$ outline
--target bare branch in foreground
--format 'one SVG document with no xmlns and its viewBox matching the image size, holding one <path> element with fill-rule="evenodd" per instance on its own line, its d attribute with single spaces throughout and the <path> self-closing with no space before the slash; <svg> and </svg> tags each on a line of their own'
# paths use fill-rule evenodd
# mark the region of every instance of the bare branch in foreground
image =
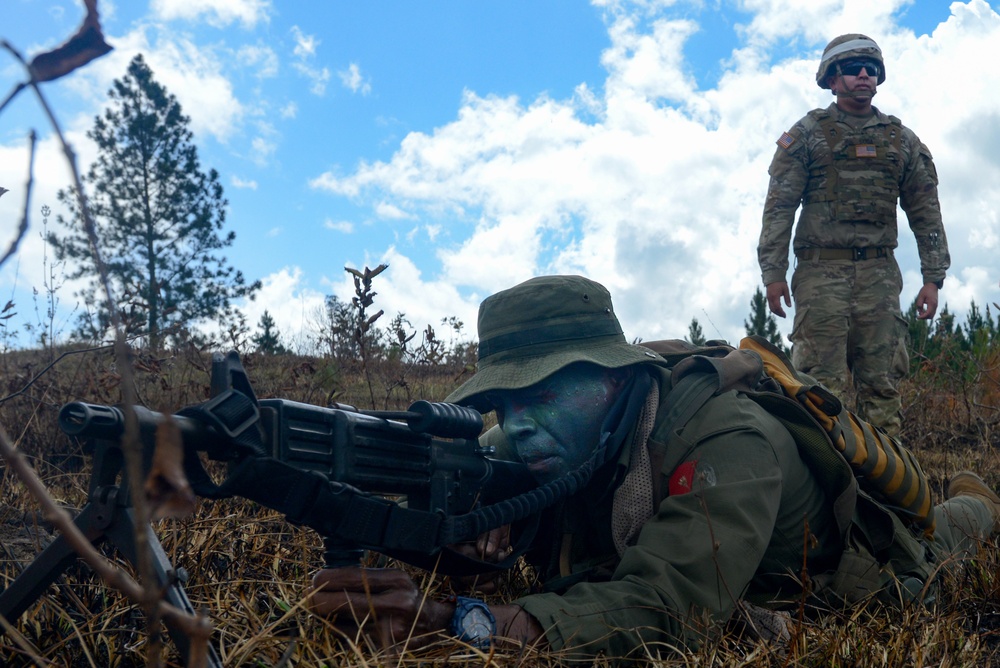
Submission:
<svg viewBox="0 0 1000 668">
<path fill-rule="evenodd" d="M 25 237 L 28 227 L 28 213 L 30 204 L 33 181 L 33 168 L 35 153 L 36 142 L 37 138 L 34 129 L 29 134 L 29 153 L 28 176 L 25 193 L 24 209 L 21 221 L 16 234 L 8 250 L 0 260 L 0 267 L 16 252 L 21 240 Z M 0 188 L 0 197 L 7 191 L 5 188 Z"/>
</svg>

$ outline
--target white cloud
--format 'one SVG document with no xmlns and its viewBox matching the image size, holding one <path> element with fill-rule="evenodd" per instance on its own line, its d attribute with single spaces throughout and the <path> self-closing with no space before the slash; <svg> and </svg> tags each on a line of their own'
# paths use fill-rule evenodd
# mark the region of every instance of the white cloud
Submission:
<svg viewBox="0 0 1000 668">
<path fill-rule="evenodd" d="M 698 27 L 691 21 L 656 21 L 650 33 L 638 32 L 635 21 L 630 18 L 622 18 L 610 27 L 612 46 L 603 53 L 601 59 L 610 74 L 606 83 L 608 90 L 608 101 L 636 96 L 652 99 L 661 98 L 673 100 L 685 100 L 696 87 L 693 78 L 683 72 L 684 60 L 681 48 L 686 40 Z"/>
<path fill-rule="evenodd" d="M 453 119 L 433 129 L 409 133 L 385 160 L 363 160 L 316 175 L 308 186 L 371 208 L 371 215 L 331 214 L 374 221 L 373 232 L 387 226 L 401 248 L 385 252 L 390 265 L 379 291 L 390 307 L 435 322 L 444 314 L 462 314 L 472 323 L 479 298 L 536 274 L 559 271 L 589 274 L 610 287 L 629 336 L 682 336 L 695 316 L 709 336 L 738 339 L 759 274 L 754 253 L 774 140 L 809 109 L 829 104 L 830 96 L 815 85 L 816 60 L 827 41 L 840 32 L 861 31 L 874 37 L 884 49 L 889 77 L 875 101 L 883 111 L 899 115 L 931 148 L 941 180 L 940 193 L 954 265 L 942 296 L 953 312 L 964 309 L 974 295 L 980 305 L 1000 299 L 995 258 L 1000 242 L 1000 122 L 994 92 L 1000 89 L 1000 68 L 970 66 L 1000 58 L 1000 15 L 984 0 L 950 3 L 950 16 L 928 35 L 915 35 L 894 22 L 913 0 L 739 0 L 747 22 L 732 28 L 740 40 L 736 51 L 722 55 L 720 80 L 699 85 L 684 54 L 701 29 L 698 11 L 712 11 L 694 0 L 597 0 L 591 4 L 604 9 L 610 44 L 599 57 L 608 74 L 602 85 L 578 84 L 569 99 L 465 93 Z M 314 110 L 285 90 L 267 99 L 260 91 L 280 82 L 278 57 L 265 40 L 237 50 L 223 43 L 194 42 L 190 35 L 147 23 L 113 40 L 116 50 L 62 81 L 89 108 L 63 122 L 84 167 L 92 161 L 95 149 L 85 137 L 113 79 L 120 78 L 134 54 L 142 52 L 158 81 L 179 98 L 198 141 L 248 142 L 230 151 L 259 164 L 277 165 L 278 133 L 265 122 L 246 127 L 268 111 L 286 119 L 313 117 Z M 271 10 L 270 3 L 155 1 L 159 18 L 259 25 Z M 0 200 L 0 220 L 19 221 L 27 154 L 21 141 L 0 146 L 0 184 L 12 190 Z M 313 94 L 324 95 L 332 72 L 316 60 L 320 39 L 292 28 L 293 72 L 306 78 Z M 55 201 L 55 191 L 70 181 L 59 149 L 48 139 L 40 144 L 35 173 L 59 175 L 37 183 L 32 208 Z M 913 238 L 901 217 L 899 257 L 905 276 L 904 304 L 916 294 L 919 272 Z M 20 253 L 19 284 L 41 286 L 41 247 L 34 226 Z M 235 51 L 261 102 L 244 104 L 237 96 L 225 59 Z M 269 276 L 269 283 L 311 298 L 300 269 L 286 269 Z M 353 91 L 366 93 L 371 82 L 354 62 L 337 79 Z M 437 267 L 414 263 L 428 238 L 435 246 Z M 323 226 L 350 235 L 358 223 L 331 217 Z M 11 265 L 0 272 L 0 287 L 12 284 Z M 405 303 L 433 294 L 433 307 Z M 349 283 L 341 277 L 329 285 L 350 294 Z M 390 119 L 393 133 L 407 127 L 407 119 Z M 236 189 L 257 182 L 233 176 Z M 408 237 L 395 222 L 405 219 Z"/>
<path fill-rule="evenodd" d="M 344 87 L 355 93 L 360 93 L 367 96 L 371 91 L 371 87 L 370 82 L 364 79 L 357 64 L 351 63 L 347 70 L 339 71 L 337 73 Z"/>
<path fill-rule="evenodd" d="M 889 78 L 875 102 L 886 112 L 898 114 L 932 149 L 941 179 L 940 191 L 954 267 L 942 298 L 967 304 L 965 285 L 996 293 L 995 249 L 1000 240 L 1000 112 L 995 111 L 995 91 L 1000 89 L 1000 69 L 968 67 L 968 63 L 996 61 L 1000 55 L 1000 16 L 983 0 L 951 4 L 952 16 L 929 35 L 917 37 L 891 23 L 894 14 L 909 3 L 905 0 L 858 4 L 849 0 L 747 0 L 743 4 L 755 17 L 739 29 L 744 43 L 714 88 L 701 90 L 686 70 L 682 50 L 698 26 L 690 20 L 645 19 L 657 10 L 649 4 L 631 16 L 616 4 L 609 27 L 611 45 L 601 57 L 608 73 L 602 97 L 583 89 L 570 100 L 500 98 L 467 93 L 455 120 L 429 133 L 411 132 L 388 161 L 362 162 L 350 174 L 323 173 L 309 185 L 371 205 L 376 212 L 395 204 L 421 220 L 435 220 L 443 210 L 458 242 L 438 247 L 443 281 L 486 294 L 537 274 L 556 271 L 588 274 L 611 288 L 628 333 L 648 339 L 684 335 L 692 317 L 697 317 L 708 336 L 737 340 L 760 278 L 755 256 L 761 213 L 775 138 L 811 108 L 829 105 L 830 96 L 815 85 L 816 58 L 827 41 L 840 32 L 861 30 L 878 39 L 884 50 Z M 915 245 L 901 215 L 899 259 L 905 273 L 904 310 L 919 288 Z M 387 275 L 393 290 L 409 290 L 423 278 L 419 271 Z M 802 54 L 770 65 L 772 48 L 788 49 L 787 37 L 795 36 Z"/>
<path fill-rule="evenodd" d="M 300 58 L 305 59 L 315 56 L 317 47 L 321 42 L 313 35 L 307 35 L 296 25 L 291 28 L 291 30 L 295 44 L 293 53 Z"/>
<path fill-rule="evenodd" d="M 311 82 L 310 88 L 310 92 L 318 96 L 325 95 L 326 87 L 331 77 L 329 69 L 325 67 L 319 68 L 313 67 L 301 62 L 293 63 L 293 68 L 301 74 Z"/>
<path fill-rule="evenodd" d="M 380 202 L 375 205 L 375 211 L 378 217 L 385 219 L 396 220 L 412 219 L 416 217 L 396 205 L 388 202 Z"/>
<path fill-rule="evenodd" d="M 246 180 L 234 175 L 231 179 L 231 184 L 234 188 L 257 190 L 258 185 L 256 181 L 252 179 Z"/>
<path fill-rule="evenodd" d="M 331 76 L 330 70 L 326 67 L 317 67 L 310 62 L 316 55 L 318 46 L 322 42 L 314 35 L 309 35 L 304 33 L 299 26 L 295 25 L 291 29 L 292 34 L 295 45 L 293 49 L 293 54 L 300 59 L 292 64 L 293 69 L 310 81 L 310 92 L 318 96 L 324 95 Z"/>
<path fill-rule="evenodd" d="M 245 45 L 239 48 L 236 55 L 238 62 L 246 66 L 252 66 L 257 68 L 256 76 L 262 79 L 276 77 L 279 70 L 279 60 L 277 54 L 269 46 L 263 45 Z"/>
<path fill-rule="evenodd" d="M 342 179 L 338 177 L 330 172 L 326 172 L 308 182 L 309 187 L 314 189 L 325 190 L 335 194 L 351 197 L 357 196 L 360 192 L 360 188 L 355 179 Z"/>
<path fill-rule="evenodd" d="M 18 245 L 17 253 L 0 266 L 0 308 L 10 300 L 14 301 L 17 315 L 5 324 L 12 330 L 21 329 L 24 324 L 53 326 L 56 341 L 64 341 L 72 331 L 76 314 L 81 307 L 74 294 L 84 286 L 83 281 L 68 281 L 68 267 L 56 262 L 52 249 L 43 242 L 44 232 L 64 233 L 64 228 L 57 223 L 57 216 L 67 212 L 58 202 L 57 192 L 72 183 L 72 176 L 61 146 L 52 136 L 38 140 L 33 171 L 34 179 L 28 211 L 28 229 Z M 8 145 L 0 145 L 0 185 L 10 189 L 0 200 L 0 254 L 5 253 L 14 239 L 24 214 L 29 152 L 26 140 L 20 139 Z M 94 160 L 93 144 L 87 140 L 82 131 L 72 127 L 64 129 L 67 141 L 77 153 L 77 163 L 83 168 Z M 50 323 L 45 315 L 50 295 L 57 303 L 56 313 Z M 37 343 L 22 332 L 18 332 L 22 345 L 33 345 Z M 46 225 L 41 212 L 43 206 L 48 206 L 51 211 Z"/>
<path fill-rule="evenodd" d="M 465 338 L 474 338 L 479 296 L 474 293 L 471 300 L 464 299 L 454 284 L 443 278 L 425 280 L 422 272 L 412 259 L 398 252 L 396 248 L 390 247 L 379 259 L 370 259 L 363 265 L 354 266 L 361 271 L 365 266 L 373 267 L 381 263 L 387 264 L 389 268 L 375 279 L 373 284 L 377 294 L 374 310 L 381 309 L 386 313 L 380 324 L 387 324 L 389 319 L 402 312 L 417 331 L 421 332 L 429 323 L 437 329 L 442 318 L 454 316 L 466 324 Z M 352 279 L 345 273 L 336 280 L 329 282 L 330 291 L 341 299 L 348 301 L 355 294 Z"/>
<path fill-rule="evenodd" d="M 244 303 L 241 308 L 252 331 L 256 333 L 258 324 L 265 310 L 273 317 L 279 334 L 285 346 L 301 351 L 315 329 L 316 313 L 322 309 L 325 297 L 323 293 L 303 286 L 302 268 L 292 266 L 283 268 L 263 278 L 261 288 L 254 301 Z"/>
<path fill-rule="evenodd" d="M 115 80 L 125 76 L 129 62 L 139 53 L 153 72 L 154 79 L 178 99 L 184 114 L 190 118 L 190 128 L 197 138 L 212 136 L 224 143 L 233 136 L 241 125 L 245 112 L 243 105 L 236 97 L 232 83 L 223 72 L 218 58 L 211 46 L 196 44 L 186 37 L 159 31 L 148 26 L 142 26 L 114 41 L 115 49 L 65 80 L 66 85 L 90 102 L 95 110 L 106 104 L 106 92 Z M 87 121 L 92 124 L 92 115 Z"/>
<path fill-rule="evenodd" d="M 326 229 L 346 234 L 350 234 L 354 232 L 354 224 L 349 221 L 336 221 L 328 219 L 323 224 Z"/>
<path fill-rule="evenodd" d="M 256 165 L 261 166 L 266 165 L 269 159 L 277 148 L 277 144 L 273 140 L 263 136 L 259 136 L 251 139 L 251 158 Z"/>
<path fill-rule="evenodd" d="M 162 20 L 178 20 L 195 21 L 202 18 L 213 27 L 224 27 L 238 21 L 244 28 L 251 28 L 262 22 L 267 22 L 271 9 L 270 0 L 152 0 L 150 6 L 155 16 Z"/>
</svg>

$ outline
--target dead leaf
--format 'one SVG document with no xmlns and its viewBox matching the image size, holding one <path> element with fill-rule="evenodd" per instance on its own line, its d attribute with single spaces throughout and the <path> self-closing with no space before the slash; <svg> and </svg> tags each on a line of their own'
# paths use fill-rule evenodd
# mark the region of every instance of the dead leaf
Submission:
<svg viewBox="0 0 1000 668">
<path fill-rule="evenodd" d="M 181 431 L 177 423 L 167 414 L 164 419 L 157 427 L 155 448 L 151 468 L 144 487 L 147 498 L 151 506 L 151 515 L 153 519 L 172 518 L 184 518 L 193 514 L 196 506 L 196 497 L 183 471 L 184 449 Z"/>
<path fill-rule="evenodd" d="M 100 26 L 97 8 L 97 0 L 84 0 L 87 14 L 77 33 L 62 45 L 50 51 L 39 54 L 33 58 L 29 66 L 33 82 L 43 82 L 55 80 L 85 65 L 113 49 L 106 42 Z"/>
</svg>

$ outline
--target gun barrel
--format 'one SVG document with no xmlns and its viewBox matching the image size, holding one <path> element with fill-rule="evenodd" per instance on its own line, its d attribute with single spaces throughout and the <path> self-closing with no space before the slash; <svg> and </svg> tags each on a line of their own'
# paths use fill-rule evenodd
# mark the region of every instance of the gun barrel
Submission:
<svg viewBox="0 0 1000 668">
<path fill-rule="evenodd" d="M 124 430 L 124 415 L 118 407 L 92 404 L 81 402 L 71 402 L 63 406 L 58 417 L 59 426 L 67 435 L 99 438 L 108 440 L 120 437 Z"/>
<path fill-rule="evenodd" d="M 68 435 L 86 439 L 95 439 L 116 441 L 122 437 L 125 431 L 125 412 L 121 407 L 93 404 L 82 402 L 66 403 L 61 409 L 58 418 L 59 427 Z M 225 459 L 227 448 L 216 451 L 220 445 L 225 443 L 214 430 L 195 419 L 179 415 L 169 416 L 180 429 L 185 446 L 198 450 L 207 450 L 212 458 Z M 130 408 L 136 416 L 141 433 L 151 433 L 168 417 L 164 415 L 136 404 Z"/>
</svg>

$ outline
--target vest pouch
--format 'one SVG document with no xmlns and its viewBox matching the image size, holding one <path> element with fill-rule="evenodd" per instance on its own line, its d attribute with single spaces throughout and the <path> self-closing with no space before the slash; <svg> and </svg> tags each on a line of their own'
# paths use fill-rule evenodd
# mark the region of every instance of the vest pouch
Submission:
<svg viewBox="0 0 1000 668">
<path fill-rule="evenodd" d="M 844 551 L 836 570 L 831 574 L 816 577 L 817 582 L 821 585 L 819 593 L 827 598 L 832 598 L 843 604 L 852 605 L 869 597 L 881 588 L 881 566 L 867 545 L 863 532 L 854 524 L 848 532 Z"/>
<path fill-rule="evenodd" d="M 876 581 L 867 594 L 876 593 L 882 602 L 896 606 L 919 602 L 927 604 L 933 601 L 937 586 L 934 577 L 933 553 L 902 521 L 897 514 L 889 510 L 862 491 L 858 496 L 855 516 L 848 534 L 844 558 L 834 577 L 835 593 L 849 603 L 864 598 L 862 586 L 871 586 L 872 571 L 866 570 L 868 556 L 875 564 Z"/>
<path fill-rule="evenodd" d="M 938 583 L 933 579 L 934 571 L 933 552 L 903 524 L 897 515 L 876 502 L 864 492 L 859 492 L 856 511 L 846 534 L 844 551 L 834 572 L 817 576 L 818 593 L 829 600 L 851 605 L 875 595 L 883 603 L 894 606 L 903 606 L 917 602 L 927 605 L 934 601 Z"/>
</svg>

